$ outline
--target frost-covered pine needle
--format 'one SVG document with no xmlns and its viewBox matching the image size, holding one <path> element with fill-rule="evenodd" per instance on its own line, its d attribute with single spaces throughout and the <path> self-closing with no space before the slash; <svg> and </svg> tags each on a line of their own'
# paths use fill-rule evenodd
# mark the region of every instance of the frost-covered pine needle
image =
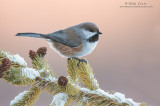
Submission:
<svg viewBox="0 0 160 106">
<path fill-rule="evenodd" d="M 67 101 L 67 99 L 69 99 L 68 95 L 64 93 L 59 93 L 53 97 L 53 100 L 51 104 L 49 105 L 52 106 L 64 106 Z"/>
<path fill-rule="evenodd" d="M 125 103 L 135 106 L 139 106 L 139 103 L 134 102 L 133 100 L 129 98 L 125 98 L 125 95 L 121 93 L 117 92 L 114 94 L 115 98 L 117 98 L 115 97 L 119 98 L 118 102 L 121 103 Z"/>
<path fill-rule="evenodd" d="M 19 93 L 19 95 L 14 98 L 15 99 L 11 101 L 10 106 L 12 106 L 20 100 L 22 100 L 23 96 L 29 92 L 27 91 L 23 91 L 25 92 Z"/>
<path fill-rule="evenodd" d="M 36 77 L 40 77 L 40 73 L 34 69 L 26 67 L 27 68 L 22 68 L 22 76 L 28 77 L 30 79 L 35 79 Z"/>
<path fill-rule="evenodd" d="M 39 73 L 41 73 L 45 72 L 45 69 L 43 67 L 40 71 L 39 69 Z"/>
<path fill-rule="evenodd" d="M 86 88 L 80 88 L 81 90 L 87 93 L 97 94 L 102 96 L 102 95 L 111 99 L 114 99 L 118 101 L 118 103 L 126 103 L 133 106 L 139 106 L 139 103 L 134 102 L 133 100 L 129 98 L 125 98 L 125 95 L 121 93 L 117 92 L 116 92 L 113 94 L 109 94 L 109 93 L 104 91 L 101 89 L 94 90 L 90 90 Z"/>
<path fill-rule="evenodd" d="M 44 79 L 47 81 L 54 82 L 56 82 L 58 80 L 50 75 Z"/>
<path fill-rule="evenodd" d="M 47 81 L 54 82 L 58 80 L 50 74 L 48 75 L 50 76 L 45 76 L 45 80 Z M 42 69 L 38 71 L 40 74 L 44 72 L 49 73 L 50 71 L 49 70 L 45 70 L 45 68 Z"/>
<path fill-rule="evenodd" d="M 0 50 L 0 55 L 2 55 L 7 58 L 11 61 L 18 64 L 22 66 L 26 66 L 25 67 L 27 66 L 26 60 L 25 62 L 24 58 L 20 57 L 18 54 L 14 55 L 11 55 L 5 52 L 1 51 Z"/>
</svg>

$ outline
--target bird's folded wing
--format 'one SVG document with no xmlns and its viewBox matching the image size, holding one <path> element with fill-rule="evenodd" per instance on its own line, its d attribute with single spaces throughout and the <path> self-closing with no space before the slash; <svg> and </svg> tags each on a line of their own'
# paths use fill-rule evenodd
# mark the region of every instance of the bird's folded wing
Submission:
<svg viewBox="0 0 160 106">
<path fill-rule="evenodd" d="M 43 37 L 51 40 L 55 42 L 59 42 L 60 43 L 66 45 L 70 47 L 79 47 L 77 46 L 81 45 L 81 39 L 77 38 L 79 37 L 73 36 L 75 37 L 70 37 L 66 36 L 64 32 L 62 31 L 64 30 L 61 30 L 57 31 L 53 33 L 51 33 L 47 35 L 42 35 Z"/>
</svg>

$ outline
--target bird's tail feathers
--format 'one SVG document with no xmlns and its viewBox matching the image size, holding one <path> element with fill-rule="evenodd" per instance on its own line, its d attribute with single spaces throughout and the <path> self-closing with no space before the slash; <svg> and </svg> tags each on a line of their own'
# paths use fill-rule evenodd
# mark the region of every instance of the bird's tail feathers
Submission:
<svg viewBox="0 0 160 106">
<path fill-rule="evenodd" d="M 40 38 L 44 38 L 45 34 L 33 33 L 17 33 L 16 36 L 20 36 L 31 37 Z"/>
</svg>

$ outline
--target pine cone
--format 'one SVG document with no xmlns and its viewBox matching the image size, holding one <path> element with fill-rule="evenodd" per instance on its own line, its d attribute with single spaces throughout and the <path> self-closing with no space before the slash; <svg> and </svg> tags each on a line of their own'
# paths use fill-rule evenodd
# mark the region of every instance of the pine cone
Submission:
<svg viewBox="0 0 160 106">
<path fill-rule="evenodd" d="M 43 58 L 45 56 L 47 49 L 46 47 L 41 47 L 37 50 L 37 54 L 42 56 Z"/>
<path fill-rule="evenodd" d="M 58 83 L 60 86 L 66 86 L 68 82 L 68 79 L 66 77 L 62 76 L 60 78 L 59 76 Z"/>
<path fill-rule="evenodd" d="M 7 71 L 11 66 L 11 62 L 8 58 L 4 58 L 2 62 L 2 66 L 4 69 L 4 71 Z"/>
<path fill-rule="evenodd" d="M 4 71 L 4 67 L 3 69 L 2 64 L 0 64 L 0 78 L 2 78 L 2 74 Z"/>
<path fill-rule="evenodd" d="M 36 55 L 36 52 L 32 50 L 30 50 L 29 53 L 29 57 L 32 59 L 34 59 Z"/>
<path fill-rule="evenodd" d="M 2 64 L 0 64 L 0 79 L 2 76 L 4 71 L 7 71 L 11 66 L 11 62 L 8 58 L 4 58 L 2 61 Z"/>
</svg>

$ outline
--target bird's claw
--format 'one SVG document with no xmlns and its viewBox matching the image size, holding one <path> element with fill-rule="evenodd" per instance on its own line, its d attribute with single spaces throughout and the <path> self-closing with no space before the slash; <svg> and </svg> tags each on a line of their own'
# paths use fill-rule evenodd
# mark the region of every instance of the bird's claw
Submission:
<svg viewBox="0 0 160 106">
<path fill-rule="evenodd" d="M 87 65 L 87 61 L 84 59 L 78 59 L 79 62 L 77 64 L 78 68 L 81 62 L 85 62 Z"/>
<path fill-rule="evenodd" d="M 77 64 L 78 68 L 81 62 L 85 62 L 87 65 L 87 61 L 85 59 L 81 59 L 74 57 L 71 58 L 75 59 L 79 61 Z M 68 60 L 70 59 L 69 57 Z"/>
</svg>

